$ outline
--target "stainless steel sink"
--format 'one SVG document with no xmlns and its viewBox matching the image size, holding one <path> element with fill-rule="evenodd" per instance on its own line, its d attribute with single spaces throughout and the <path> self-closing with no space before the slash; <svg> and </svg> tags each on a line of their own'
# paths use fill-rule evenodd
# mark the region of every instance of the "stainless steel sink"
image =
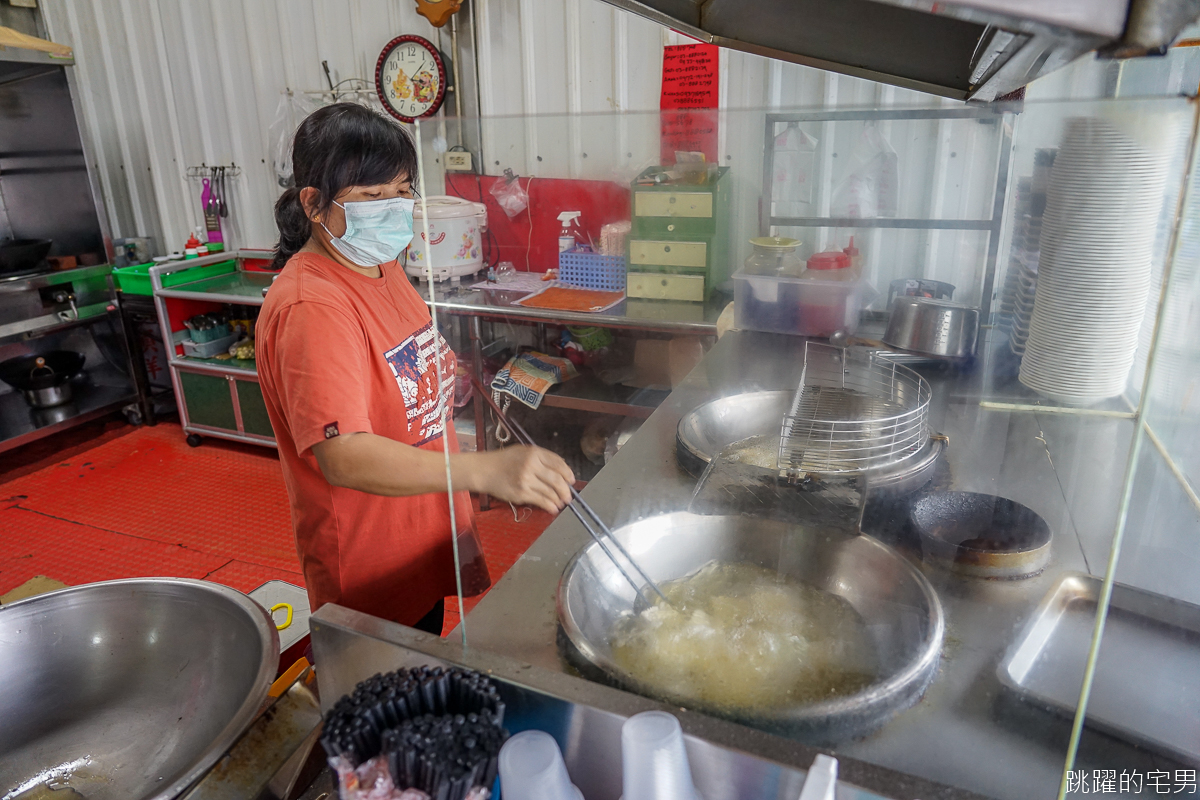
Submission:
<svg viewBox="0 0 1200 800">
<path fill-rule="evenodd" d="M 0 610 L 0 799 L 51 789 L 71 789 L 90 800 L 168 798 L 177 796 L 215 763 L 253 721 L 275 674 L 279 655 L 277 633 L 263 609 L 242 593 L 210 582 L 178 579 L 130 579 L 81 586 L 27 599 Z"/>
</svg>

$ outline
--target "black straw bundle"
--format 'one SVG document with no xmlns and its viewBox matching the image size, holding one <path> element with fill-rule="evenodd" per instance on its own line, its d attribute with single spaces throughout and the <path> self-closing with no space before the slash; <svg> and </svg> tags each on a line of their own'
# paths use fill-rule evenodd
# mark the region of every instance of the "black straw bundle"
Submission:
<svg viewBox="0 0 1200 800">
<path fill-rule="evenodd" d="M 422 667 L 376 675 L 358 684 L 353 693 L 340 699 L 328 713 L 321 742 L 329 757 L 342 756 L 355 766 L 383 754 L 397 788 L 416 788 L 429 793 L 434 800 L 461 800 L 473 786 L 490 786 L 496 777 L 498 751 L 509 735 L 503 728 L 504 705 L 492 680 L 469 670 Z"/>
</svg>

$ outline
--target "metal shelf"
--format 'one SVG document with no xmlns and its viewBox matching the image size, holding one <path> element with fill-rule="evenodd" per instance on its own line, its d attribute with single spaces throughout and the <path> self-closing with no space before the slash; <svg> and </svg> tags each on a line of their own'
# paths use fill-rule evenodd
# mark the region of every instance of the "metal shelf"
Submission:
<svg viewBox="0 0 1200 800">
<path fill-rule="evenodd" d="M 849 228 L 876 228 L 938 230 L 966 230 L 993 231 L 996 227 L 996 221 L 991 219 L 975 220 L 897 218 L 844 218 L 822 217 L 780 217 L 770 216 L 767 225 L 782 227 L 826 227 Z"/>
<path fill-rule="evenodd" d="M 14 391 L 0 395 L 0 453 L 99 417 L 137 401 L 137 395 L 129 379 L 105 364 L 87 371 L 88 381 L 76 383 L 74 387 L 75 395 L 71 403 L 44 409 L 34 409 L 28 406 L 20 392 Z"/>
<path fill-rule="evenodd" d="M 770 236 L 772 227 L 860 228 L 940 231 L 979 231 L 988 233 L 987 252 L 983 267 L 981 318 L 985 323 L 990 319 L 992 297 L 1008 180 L 1014 113 L 1011 106 L 968 106 L 947 108 L 823 111 L 766 114 L 760 225 L 760 236 Z M 990 219 L 849 218 L 831 217 L 778 217 L 770 214 L 773 202 L 775 124 L 889 121 L 936 121 L 972 119 L 983 125 L 997 125 L 998 146 L 995 188 Z"/>
</svg>

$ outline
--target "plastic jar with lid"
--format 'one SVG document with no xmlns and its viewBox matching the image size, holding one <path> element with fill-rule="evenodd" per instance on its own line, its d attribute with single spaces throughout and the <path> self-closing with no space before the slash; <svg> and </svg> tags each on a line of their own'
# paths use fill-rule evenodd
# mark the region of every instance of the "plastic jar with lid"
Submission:
<svg viewBox="0 0 1200 800">
<path fill-rule="evenodd" d="M 856 281 L 859 276 L 858 271 L 853 266 L 850 256 L 841 251 L 827 251 L 814 254 L 807 260 L 806 269 L 800 277 L 807 279 L 829 281 Z"/>
<path fill-rule="evenodd" d="M 796 252 L 801 243 L 798 239 L 782 237 L 757 237 L 749 240 L 753 247 L 752 253 L 744 262 L 745 274 L 778 277 L 801 277 L 805 268 L 804 263 Z"/>
</svg>

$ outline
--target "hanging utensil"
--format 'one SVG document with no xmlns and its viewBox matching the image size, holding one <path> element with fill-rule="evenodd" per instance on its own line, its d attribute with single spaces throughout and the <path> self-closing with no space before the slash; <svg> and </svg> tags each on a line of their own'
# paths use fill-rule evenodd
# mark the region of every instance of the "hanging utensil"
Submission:
<svg viewBox="0 0 1200 800">
<path fill-rule="evenodd" d="M 600 517 L 581 496 L 573 486 L 569 488 L 573 499 L 568 507 L 608 558 L 611 560 L 638 596 L 646 600 L 643 587 L 637 583 L 608 547 L 610 542 L 660 599 L 668 605 L 672 604 L 644 570 L 632 557 Z M 535 446 L 532 437 L 518 424 L 509 419 L 479 380 L 473 377 L 474 388 L 486 401 L 503 425 L 513 432 L 519 442 L 528 446 Z M 601 531 L 599 535 L 585 517 L 589 517 Z M 608 539 L 607 543 L 601 534 Z"/>
<path fill-rule="evenodd" d="M 226 168 L 222 166 L 220 177 L 220 217 L 228 217 L 227 191 L 226 176 Z"/>
</svg>

